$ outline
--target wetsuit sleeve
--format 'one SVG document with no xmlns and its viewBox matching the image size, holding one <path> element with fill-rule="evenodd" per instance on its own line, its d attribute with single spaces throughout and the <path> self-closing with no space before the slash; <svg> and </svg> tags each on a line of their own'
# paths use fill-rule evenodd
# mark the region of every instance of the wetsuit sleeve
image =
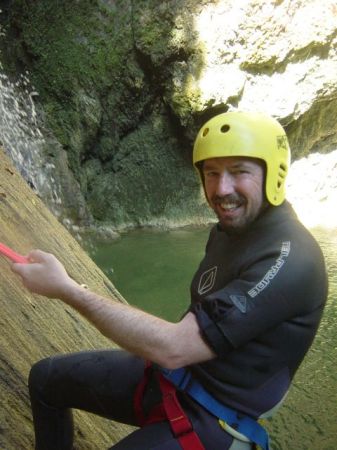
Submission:
<svg viewBox="0 0 337 450">
<path fill-rule="evenodd" d="M 241 272 L 239 276 L 222 288 L 212 293 L 193 305 L 192 310 L 196 316 L 203 336 L 208 343 L 219 356 L 225 356 L 229 350 L 242 346 L 286 321 L 293 322 L 294 326 L 311 327 L 310 321 L 317 321 L 314 310 L 320 311 L 326 295 L 326 278 L 323 258 L 319 251 L 291 248 L 289 241 L 289 246 L 266 256 L 261 255 Z"/>
</svg>

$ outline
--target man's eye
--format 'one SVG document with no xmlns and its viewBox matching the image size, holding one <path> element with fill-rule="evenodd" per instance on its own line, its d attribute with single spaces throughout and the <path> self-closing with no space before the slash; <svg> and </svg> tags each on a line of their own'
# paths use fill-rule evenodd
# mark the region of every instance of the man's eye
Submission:
<svg viewBox="0 0 337 450">
<path fill-rule="evenodd" d="M 217 173 L 215 172 L 210 171 L 212 172 L 207 172 L 204 174 L 206 178 L 212 178 L 217 176 Z"/>
<path fill-rule="evenodd" d="M 233 169 L 231 173 L 235 175 L 238 174 L 238 175 L 243 174 L 247 174 L 248 172 L 248 170 L 244 169 Z"/>
</svg>

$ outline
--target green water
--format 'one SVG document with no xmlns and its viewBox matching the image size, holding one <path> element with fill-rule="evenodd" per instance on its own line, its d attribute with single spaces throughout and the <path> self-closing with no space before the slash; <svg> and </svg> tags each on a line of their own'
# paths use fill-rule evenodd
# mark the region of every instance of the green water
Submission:
<svg viewBox="0 0 337 450">
<path fill-rule="evenodd" d="M 112 281 L 129 303 L 169 320 L 177 320 L 189 304 L 189 283 L 203 255 L 208 233 L 207 228 L 163 232 L 155 231 L 136 231 L 124 235 L 119 239 L 107 244 L 95 243 L 90 250 L 91 256 Z M 324 252 L 328 268 L 330 284 L 330 292 L 328 301 L 318 334 L 312 347 L 297 374 L 284 406 L 266 425 L 272 436 L 273 450 L 337 450 L 337 276 L 337 230 L 332 231 L 312 230 Z"/>
<path fill-rule="evenodd" d="M 169 320 L 177 320 L 189 304 L 189 285 L 192 277 L 204 253 L 204 248 L 208 233 L 207 229 L 195 229 L 187 231 L 169 231 L 165 232 L 135 231 L 124 235 L 119 239 L 110 243 L 96 244 L 91 251 L 91 255 L 96 263 L 106 274 L 130 304 L 136 305 L 147 311 Z"/>
</svg>

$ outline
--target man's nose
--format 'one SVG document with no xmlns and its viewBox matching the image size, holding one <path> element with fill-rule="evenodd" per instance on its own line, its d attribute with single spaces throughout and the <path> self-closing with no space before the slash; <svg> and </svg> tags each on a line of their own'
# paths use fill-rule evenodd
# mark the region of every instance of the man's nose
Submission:
<svg viewBox="0 0 337 450">
<path fill-rule="evenodd" d="M 217 190 L 216 194 L 219 196 L 223 196 L 234 193 L 234 182 L 233 178 L 230 173 L 224 172 L 219 176 L 217 186 Z"/>
</svg>

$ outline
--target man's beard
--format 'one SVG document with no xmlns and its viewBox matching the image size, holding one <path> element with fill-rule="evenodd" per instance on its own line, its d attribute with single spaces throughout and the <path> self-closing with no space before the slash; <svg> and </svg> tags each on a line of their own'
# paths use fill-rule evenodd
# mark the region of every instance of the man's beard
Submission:
<svg viewBox="0 0 337 450">
<path fill-rule="evenodd" d="M 233 219 L 232 224 L 229 219 L 224 219 L 221 215 L 216 209 L 214 210 L 219 220 L 219 225 L 221 229 L 229 234 L 241 234 L 248 230 L 251 225 L 260 215 L 264 211 L 268 205 L 268 202 L 265 200 L 259 209 L 250 211 L 246 209 L 244 214 L 239 217 Z M 246 208 L 247 202 L 246 198 L 238 194 L 230 194 L 225 196 L 214 196 L 211 200 L 211 205 L 237 205 L 237 207 L 241 207 Z"/>
</svg>

